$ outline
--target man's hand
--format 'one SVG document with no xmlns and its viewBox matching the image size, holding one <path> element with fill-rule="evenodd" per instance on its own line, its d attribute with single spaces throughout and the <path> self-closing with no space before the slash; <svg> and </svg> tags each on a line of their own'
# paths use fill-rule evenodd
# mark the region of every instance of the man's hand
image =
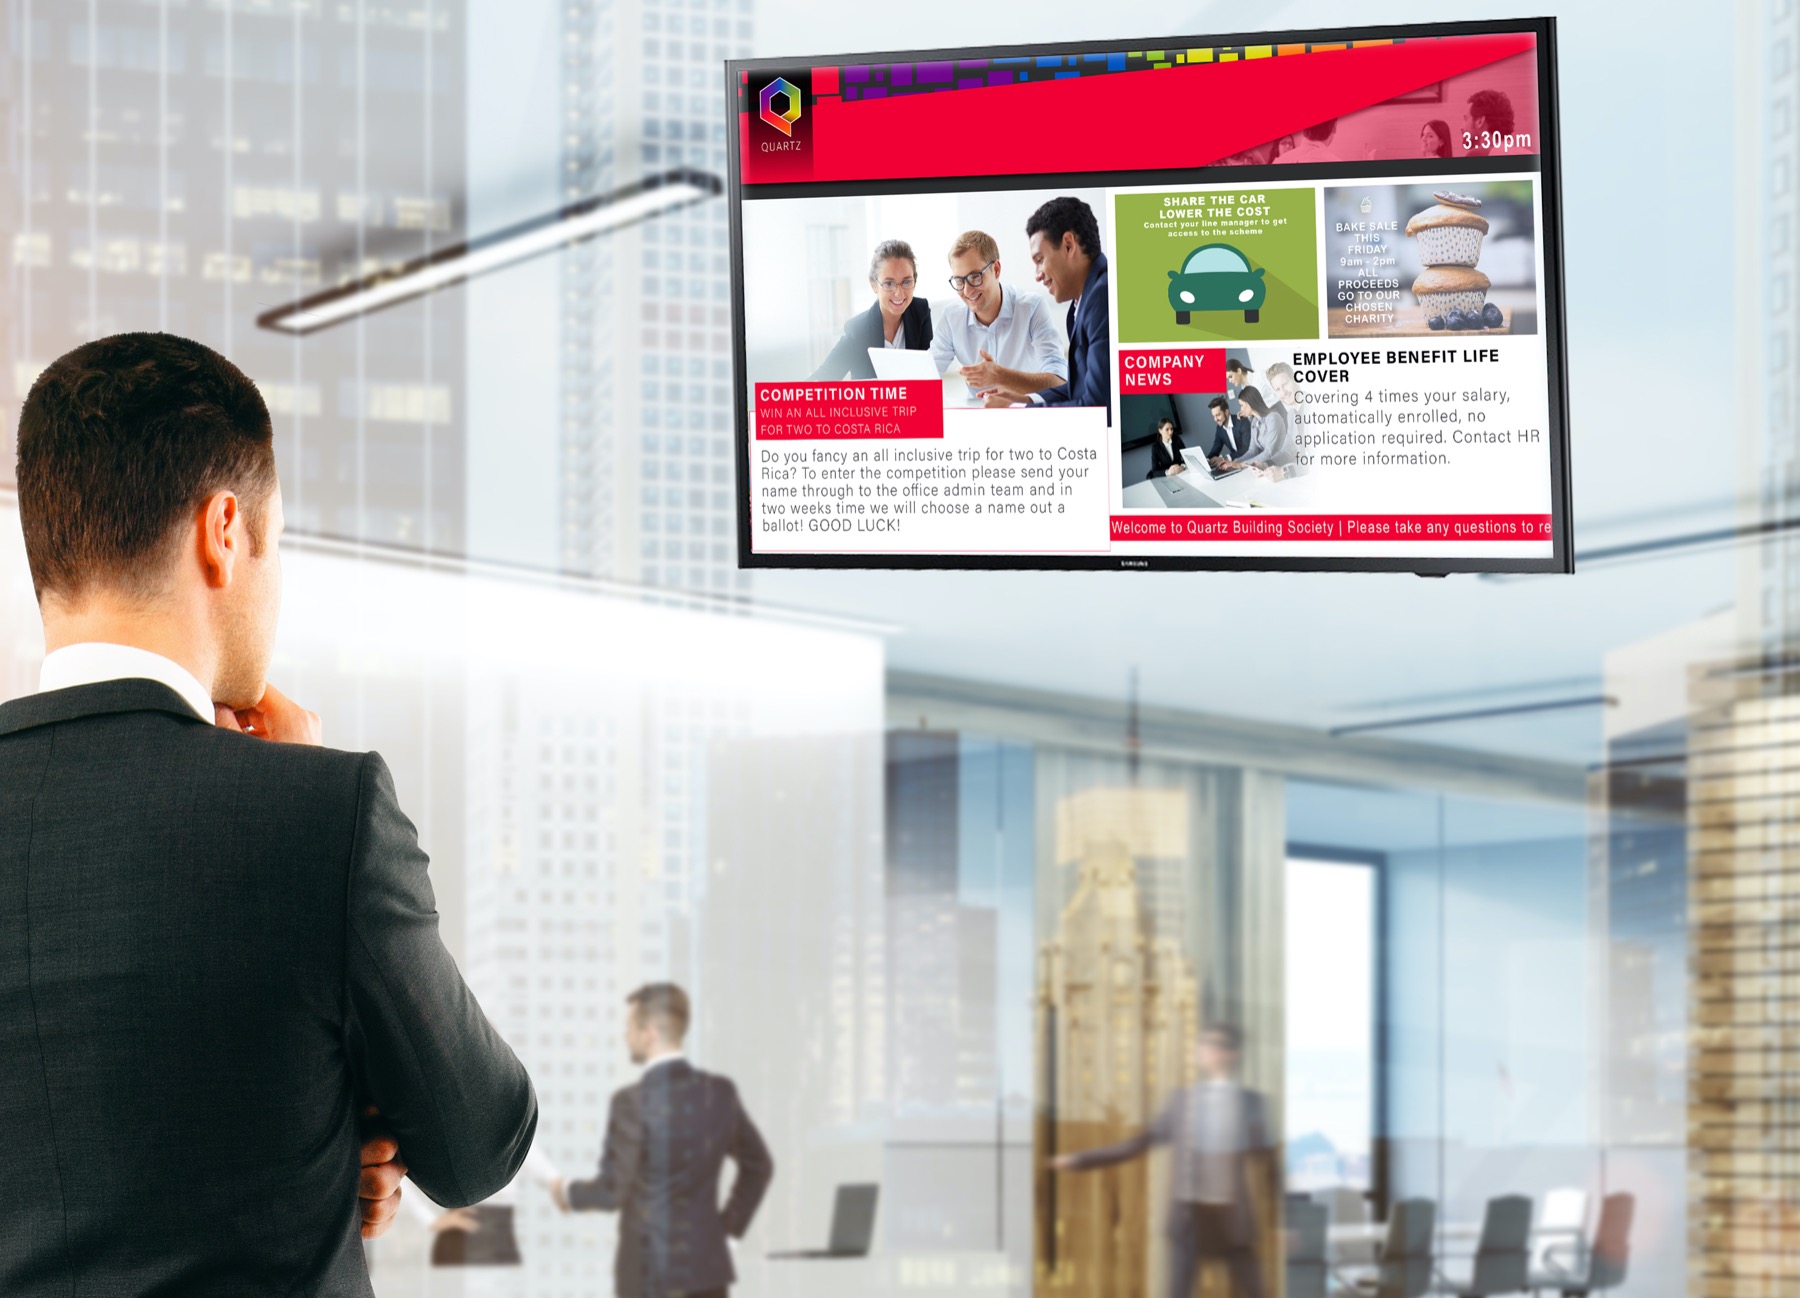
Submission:
<svg viewBox="0 0 1800 1298">
<path fill-rule="evenodd" d="M 401 1199 L 401 1182 L 408 1169 L 400 1158 L 397 1140 L 380 1124 L 378 1111 L 371 1105 L 364 1110 L 362 1125 L 361 1165 L 358 1192 L 361 1215 L 361 1234 L 364 1239 L 372 1239 L 381 1235 L 391 1226 Z"/>
<path fill-rule="evenodd" d="M 266 684 L 263 696 L 254 707 L 235 710 L 215 702 L 215 721 L 219 727 L 278 742 L 319 746 L 322 742 L 320 717 L 290 700 L 271 684 Z"/>
<path fill-rule="evenodd" d="M 998 389 L 1002 382 L 1002 370 L 985 349 L 979 351 L 980 361 L 962 366 L 962 375 L 972 391 L 979 392 L 988 389 Z"/>
<path fill-rule="evenodd" d="M 564 1178 L 558 1177 L 551 1180 L 548 1187 L 552 1199 L 559 1211 L 566 1214 L 571 1211 L 566 1192 L 566 1184 Z"/>
<path fill-rule="evenodd" d="M 435 1233 L 450 1231 L 464 1233 L 475 1233 L 479 1228 L 479 1222 L 472 1209 L 462 1208 L 446 1211 L 431 1222 L 429 1229 Z"/>
<path fill-rule="evenodd" d="M 1070 1154 L 1062 1154 L 1050 1160 L 1049 1167 L 1054 1171 L 1071 1171 L 1076 1169 L 1077 1156 Z"/>
</svg>

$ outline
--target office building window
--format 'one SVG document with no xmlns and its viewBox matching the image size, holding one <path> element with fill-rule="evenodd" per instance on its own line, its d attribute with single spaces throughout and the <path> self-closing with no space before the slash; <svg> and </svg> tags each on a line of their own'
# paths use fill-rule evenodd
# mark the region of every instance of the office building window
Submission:
<svg viewBox="0 0 1800 1298">
<path fill-rule="evenodd" d="M 1292 857 L 1286 864 L 1286 1105 L 1288 1185 L 1298 1192 L 1341 1186 L 1368 1190 L 1376 1091 L 1375 1056 L 1375 928 L 1378 867 L 1370 862 Z"/>
</svg>

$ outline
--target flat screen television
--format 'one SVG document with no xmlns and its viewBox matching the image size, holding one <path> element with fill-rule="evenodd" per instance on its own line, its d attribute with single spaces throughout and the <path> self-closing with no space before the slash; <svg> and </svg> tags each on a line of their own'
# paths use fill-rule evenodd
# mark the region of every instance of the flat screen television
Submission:
<svg viewBox="0 0 1800 1298">
<path fill-rule="evenodd" d="M 739 559 L 744 567 L 927 567 L 1569 572 L 1572 562 L 1554 23 L 1550 19 L 731 61 L 727 65 L 732 339 L 735 361 Z M 666 248 L 660 272 L 679 277 L 696 259 Z"/>
</svg>

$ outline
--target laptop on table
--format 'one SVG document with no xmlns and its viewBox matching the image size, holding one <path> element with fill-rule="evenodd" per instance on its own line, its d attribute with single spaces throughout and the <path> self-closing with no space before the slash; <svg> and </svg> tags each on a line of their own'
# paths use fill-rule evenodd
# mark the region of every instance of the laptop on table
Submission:
<svg viewBox="0 0 1800 1298">
<path fill-rule="evenodd" d="M 971 391 L 959 373 L 940 375 L 929 351 L 913 349 L 893 349 L 882 347 L 867 348 L 877 379 L 884 381 L 919 380 L 942 380 L 945 407 L 979 406 L 983 404 Z"/>
<path fill-rule="evenodd" d="M 815 1258 L 859 1258 L 868 1256 L 871 1249 L 879 1187 L 875 1184 L 852 1184 L 838 1186 L 832 1217 L 828 1247 L 824 1249 L 775 1252 L 768 1255 L 771 1259 Z"/>
</svg>

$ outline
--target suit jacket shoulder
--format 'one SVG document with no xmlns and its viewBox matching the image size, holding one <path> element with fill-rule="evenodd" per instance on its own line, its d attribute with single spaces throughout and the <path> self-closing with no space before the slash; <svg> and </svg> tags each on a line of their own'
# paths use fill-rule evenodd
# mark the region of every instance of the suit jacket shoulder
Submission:
<svg viewBox="0 0 1800 1298">
<path fill-rule="evenodd" d="M 213 728 L 163 684 L 133 679 L 58 691 L 0 706 L 0 893 L 19 900 L 0 914 L 0 955 L 0 1129 L 44 1132 L 0 1162 L 0 1294 L 67 1294 L 75 1258 L 88 1288 L 192 1296 L 320 1292 L 367 1294 L 355 1198 L 359 1109 L 372 1100 L 394 1120 L 407 1160 L 431 1194 L 483 1193 L 528 1143 L 536 1111 L 525 1074 L 485 1022 L 439 941 L 425 860 L 378 755 L 266 742 Z M 195 1180 L 195 1149 L 231 1149 L 229 1164 Z"/>
<path fill-rule="evenodd" d="M 1039 397 L 1046 405 L 1067 404 L 1108 407 L 1110 420 L 1111 371 L 1110 332 L 1110 305 L 1107 298 L 1109 266 L 1102 253 L 1094 261 L 1084 285 L 1070 334 L 1070 378 L 1068 382 L 1040 393 Z"/>
<path fill-rule="evenodd" d="M 915 296 L 909 303 L 904 319 L 906 334 L 906 345 L 909 350 L 928 350 L 934 338 L 934 321 L 929 301 L 922 296 Z"/>
</svg>

